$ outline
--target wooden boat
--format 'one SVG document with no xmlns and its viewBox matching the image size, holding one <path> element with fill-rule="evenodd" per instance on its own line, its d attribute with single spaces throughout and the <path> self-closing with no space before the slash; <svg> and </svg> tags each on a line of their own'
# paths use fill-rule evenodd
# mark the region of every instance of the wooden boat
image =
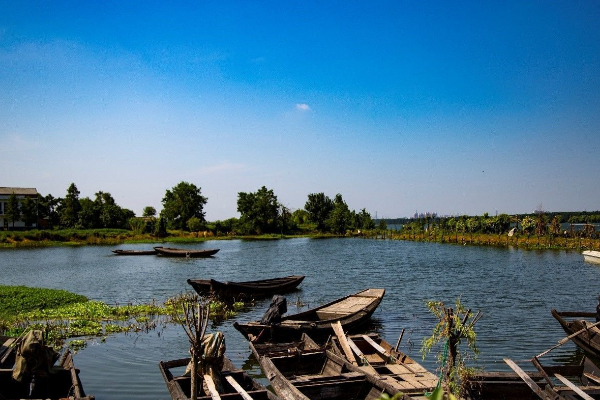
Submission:
<svg viewBox="0 0 600 400">
<path fill-rule="evenodd" d="M 542 399 L 561 400 L 600 399 L 600 369 L 585 356 L 579 364 L 573 365 L 543 366 L 537 360 L 538 372 L 526 372 L 518 365 L 510 359 L 504 360 L 515 372 L 523 383 L 518 383 L 513 374 L 500 374 L 498 381 L 489 375 L 482 383 L 475 395 L 474 399 Z"/>
<path fill-rule="evenodd" d="M 423 395 L 427 392 L 432 392 L 437 386 L 438 378 L 407 355 L 394 349 L 391 345 L 376 334 L 352 335 L 346 337 L 340 327 L 336 329 L 336 336 L 332 336 L 330 343 L 332 351 L 337 355 L 345 358 L 351 363 L 367 373 L 374 374 L 394 388 L 411 396 L 416 395 Z"/>
<path fill-rule="evenodd" d="M 255 400 L 278 400 L 280 399 L 255 380 L 250 377 L 245 371 L 235 368 L 229 359 L 225 356 L 222 371 L 224 392 L 219 394 L 222 400 L 245 400 L 244 394 L 248 395 Z M 172 369 L 181 367 L 184 368 L 189 364 L 190 358 L 182 359 L 164 362 L 159 362 L 159 367 L 171 396 L 172 400 L 181 400 L 190 398 L 190 386 L 191 380 L 190 376 L 174 376 Z M 204 392 L 200 384 L 197 400 L 208 400 L 212 398 L 210 394 Z"/>
<path fill-rule="evenodd" d="M 74 366 L 72 354 L 67 348 L 58 363 L 45 372 L 38 371 L 29 373 L 35 378 L 24 378 L 20 383 L 13 378 L 13 371 L 16 367 L 18 360 L 17 349 L 23 339 L 17 339 L 5 337 L 0 337 L 0 399 L 4 400 L 11 399 L 40 398 L 47 399 L 61 399 L 68 398 L 74 400 L 93 400 L 94 396 L 87 396 L 84 391 L 78 375 L 78 371 Z"/>
<path fill-rule="evenodd" d="M 367 289 L 355 294 L 347 296 L 316 308 L 300 313 L 283 317 L 280 322 L 272 325 L 262 324 L 258 321 L 243 323 L 234 322 L 234 327 L 244 335 L 249 341 L 262 342 L 268 341 L 275 342 L 283 342 L 300 339 L 302 333 L 307 333 L 314 339 L 326 338 L 331 332 L 331 323 L 339 321 L 346 330 L 353 329 L 367 322 L 381 301 L 385 293 L 385 289 Z"/>
<path fill-rule="evenodd" d="M 111 251 L 117 255 L 129 255 L 133 256 L 140 255 L 154 255 L 158 254 L 158 251 L 154 250 L 132 250 L 120 249 L 116 249 Z"/>
<path fill-rule="evenodd" d="M 258 360 L 265 375 L 269 380 L 274 390 L 282 399 L 291 400 L 344 400 L 361 399 L 371 400 L 378 399 L 384 392 L 391 397 L 398 391 L 373 375 L 367 374 L 358 367 L 353 365 L 343 358 L 327 350 L 321 348 L 313 342 L 309 344 L 312 340 L 304 333 L 300 342 L 306 346 L 301 349 L 296 347 L 291 347 L 287 351 L 279 345 L 261 345 L 250 342 L 250 346 L 254 355 Z M 405 393 L 400 399 L 411 399 Z"/>
<path fill-rule="evenodd" d="M 584 261 L 596 264 L 600 264 L 600 251 L 593 251 L 589 250 L 591 251 L 583 251 L 582 253 L 584 257 Z"/>
<path fill-rule="evenodd" d="M 565 332 L 569 335 L 582 331 L 571 339 L 578 346 L 589 354 L 600 358 L 600 327 L 592 322 L 596 315 L 596 313 L 590 312 L 559 312 L 554 309 L 551 310 L 552 315 L 560 324 Z"/>
<path fill-rule="evenodd" d="M 158 254 L 163 256 L 192 258 L 207 257 L 211 256 L 217 253 L 221 249 L 192 250 L 194 249 L 167 248 L 158 246 L 153 248 L 158 252 Z"/>
<path fill-rule="evenodd" d="M 280 293 L 284 293 L 296 288 L 303 280 L 306 276 L 288 276 L 286 277 L 261 280 L 240 282 L 232 282 L 228 281 L 224 282 L 217 281 L 213 279 L 188 279 L 187 281 L 194 289 L 199 294 L 213 293 L 223 297 L 230 297 L 243 296 L 260 297 Z"/>
</svg>

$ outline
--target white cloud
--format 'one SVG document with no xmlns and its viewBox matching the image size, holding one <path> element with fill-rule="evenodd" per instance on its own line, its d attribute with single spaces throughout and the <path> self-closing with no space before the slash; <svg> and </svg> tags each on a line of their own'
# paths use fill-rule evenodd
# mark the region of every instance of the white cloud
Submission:
<svg viewBox="0 0 600 400">
<path fill-rule="evenodd" d="M 300 103 L 296 104 L 296 109 L 303 112 L 310 111 L 311 109 L 308 104 L 304 103 Z"/>
</svg>

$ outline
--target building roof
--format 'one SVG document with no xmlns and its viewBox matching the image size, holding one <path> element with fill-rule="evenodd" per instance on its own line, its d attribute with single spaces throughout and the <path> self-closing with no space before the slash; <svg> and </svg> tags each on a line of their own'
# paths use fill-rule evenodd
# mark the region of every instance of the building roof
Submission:
<svg viewBox="0 0 600 400">
<path fill-rule="evenodd" d="M 0 195 L 10 195 L 15 192 L 15 195 L 22 195 L 37 196 L 38 194 L 37 190 L 34 188 L 27 188 L 7 187 L 0 187 Z"/>
</svg>

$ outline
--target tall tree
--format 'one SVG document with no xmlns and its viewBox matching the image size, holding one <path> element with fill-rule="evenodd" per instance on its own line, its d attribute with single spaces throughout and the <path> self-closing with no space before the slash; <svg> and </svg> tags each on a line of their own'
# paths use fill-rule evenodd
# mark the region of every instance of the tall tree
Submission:
<svg viewBox="0 0 600 400">
<path fill-rule="evenodd" d="M 279 217 L 279 204 L 276 196 L 273 191 L 263 186 L 256 192 L 252 193 L 238 192 L 237 210 L 241 215 L 240 219 L 244 227 L 248 230 L 255 232 L 259 234 L 277 232 Z"/>
<path fill-rule="evenodd" d="M 81 205 L 79 201 L 79 195 L 80 193 L 75 184 L 76 183 L 72 183 L 67 190 L 67 193 L 63 201 L 63 206 L 61 210 L 60 219 L 61 225 L 72 228 L 76 226 L 79 221 L 79 217 L 78 215 L 81 210 Z"/>
<path fill-rule="evenodd" d="M 37 204 L 37 198 L 26 197 L 21 203 L 21 211 L 23 220 L 25 225 L 29 227 L 36 223 L 38 219 Z"/>
<path fill-rule="evenodd" d="M 143 217 L 155 217 L 157 213 L 156 209 L 154 207 L 150 206 L 146 206 L 143 210 Z"/>
<path fill-rule="evenodd" d="M 341 194 L 338 193 L 335 198 L 333 202 L 333 209 L 330 213 L 328 219 L 326 220 L 326 224 L 333 233 L 340 234 L 344 234 L 350 226 L 351 222 L 351 218 L 350 211 L 347 205 L 343 199 Z"/>
<path fill-rule="evenodd" d="M 162 200 L 163 208 L 161 215 L 166 219 L 169 227 L 173 229 L 187 230 L 187 222 L 190 218 L 194 217 L 198 218 L 201 222 L 205 222 L 205 215 L 203 208 L 207 202 L 207 198 L 201 195 L 201 188 L 195 186 L 194 184 L 182 181 L 171 190 L 167 190 Z"/>
<path fill-rule="evenodd" d="M 46 219 L 48 223 L 49 227 L 53 228 L 54 226 L 58 226 L 60 222 L 60 216 L 58 210 L 61 203 L 62 199 L 58 198 L 54 198 L 51 194 L 47 194 L 49 195 L 43 196 L 39 195 L 38 204 L 39 219 Z"/>
<path fill-rule="evenodd" d="M 13 231 L 15 226 L 15 222 L 20 220 L 21 216 L 21 212 L 19 200 L 14 192 L 12 192 L 8 199 L 8 201 L 5 206 L 5 214 L 8 221 L 12 222 Z"/>
<path fill-rule="evenodd" d="M 321 231 L 325 231 L 326 227 L 325 223 L 334 207 L 333 201 L 322 192 L 320 193 L 313 193 L 308 195 L 308 199 L 306 203 L 304 208 L 308 213 L 311 221 L 317 224 L 317 229 Z"/>
</svg>

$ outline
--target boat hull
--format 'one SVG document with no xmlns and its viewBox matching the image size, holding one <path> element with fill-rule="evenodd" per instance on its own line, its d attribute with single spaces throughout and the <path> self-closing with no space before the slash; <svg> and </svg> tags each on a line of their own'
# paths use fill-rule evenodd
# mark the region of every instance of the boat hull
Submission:
<svg viewBox="0 0 600 400">
<path fill-rule="evenodd" d="M 160 247 L 154 247 L 158 254 L 162 256 L 172 257 L 193 258 L 199 258 L 208 257 L 212 256 L 217 253 L 220 249 L 195 250 L 187 249 L 170 248 Z"/>
<path fill-rule="evenodd" d="M 305 276 L 289 276 L 287 277 L 262 280 L 241 282 L 222 282 L 211 279 L 206 280 L 198 279 L 188 279 L 187 281 L 193 288 L 199 294 L 213 293 L 225 298 L 230 297 L 238 297 L 242 296 L 249 297 L 262 297 L 274 294 L 284 293 L 295 289 L 303 280 Z"/>
<path fill-rule="evenodd" d="M 331 324 L 339 321 L 346 331 L 355 329 L 367 323 L 382 300 L 385 293 L 385 289 L 368 289 L 334 301 L 323 306 L 301 313 L 284 317 L 281 322 L 273 325 L 265 325 L 257 321 L 245 323 L 234 322 L 234 327 L 244 335 L 249 341 L 262 342 L 268 341 L 275 342 L 283 342 L 301 339 L 302 333 L 306 333 L 313 338 L 318 340 L 326 338 L 332 333 Z"/>
<path fill-rule="evenodd" d="M 600 265 L 600 251 L 585 251 L 582 253 L 584 257 L 584 261 L 591 263 Z"/>
</svg>

